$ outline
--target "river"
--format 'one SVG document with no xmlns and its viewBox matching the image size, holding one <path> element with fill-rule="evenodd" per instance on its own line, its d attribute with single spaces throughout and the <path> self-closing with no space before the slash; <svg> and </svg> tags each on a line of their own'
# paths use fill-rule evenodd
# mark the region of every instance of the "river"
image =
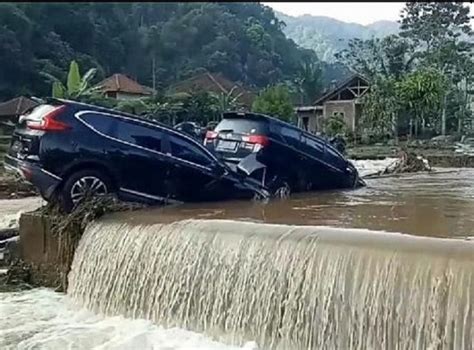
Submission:
<svg viewBox="0 0 474 350">
<path fill-rule="evenodd" d="M 294 195 L 290 199 L 261 203 L 235 202 L 186 205 L 177 208 L 153 209 L 128 214 L 121 218 L 132 224 L 151 224 L 191 218 L 204 219 L 228 219 L 291 225 L 318 225 L 345 228 L 366 228 L 382 234 L 386 231 L 408 235 L 474 240 L 474 169 L 439 169 L 435 174 L 413 174 L 368 180 L 368 187 L 353 191 L 336 191 Z M 178 328 L 165 328 L 148 320 L 127 318 L 120 316 L 103 316 L 84 309 L 68 296 L 45 289 L 38 289 L 30 291 L 0 294 L 0 349 L 123 349 L 257 349 L 255 343 L 247 342 L 241 347 L 234 347 L 217 342 L 203 335 Z M 33 209 L 41 203 L 38 199 L 26 199 L 21 202 L 12 202 L 12 207 L 6 207 L 9 202 L 1 201 L 0 210 L 4 222 L 11 226 L 19 211 Z M 356 165 L 362 174 L 371 173 L 387 165 L 390 160 L 380 161 L 357 161 Z M 115 220 L 113 216 L 106 220 Z"/>
</svg>

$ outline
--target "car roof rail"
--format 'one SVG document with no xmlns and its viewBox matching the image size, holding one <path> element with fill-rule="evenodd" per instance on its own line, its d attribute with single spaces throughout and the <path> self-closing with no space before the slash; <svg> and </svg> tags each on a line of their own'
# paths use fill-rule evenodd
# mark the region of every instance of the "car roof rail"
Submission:
<svg viewBox="0 0 474 350">
<path fill-rule="evenodd" d="M 112 114 L 120 115 L 136 119 L 146 121 L 169 129 L 173 128 L 161 122 L 154 120 L 147 119 L 137 115 L 121 111 L 115 109 L 86 103 L 78 101 L 71 100 L 59 98 L 49 97 L 46 100 L 47 103 L 62 104 L 70 104 L 93 109 L 99 111 L 107 112 Z"/>
<path fill-rule="evenodd" d="M 270 118 L 271 120 L 271 117 L 263 114 L 251 112 L 233 111 L 229 111 L 227 112 L 223 112 L 222 115 L 223 118 L 243 118 L 241 117 L 252 119 L 266 119 Z"/>
</svg>

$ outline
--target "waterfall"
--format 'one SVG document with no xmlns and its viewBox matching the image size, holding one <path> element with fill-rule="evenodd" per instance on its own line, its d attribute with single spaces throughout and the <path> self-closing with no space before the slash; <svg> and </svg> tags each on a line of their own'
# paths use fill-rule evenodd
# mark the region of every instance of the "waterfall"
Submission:
<svg viewBox="0 0 474 350">
<path fill-rule="evenodd" d="M 166 224 L 132 224 L 122 220 L 104 220 L 90 224 L 79 244 L 69 276 L 68 294 L 81 305 L 104 314 L 148 319 L 168 327 L 177 326 L 206 333 L 221 341 L 238 344 L 254 339 L 260 348 L 277 349 L 472 349 L 474 345 L 474 242 L 421 237 L 364 230 L 306 226 L 275 225 L 222 220 L 187 220 Z"/>
</svg>

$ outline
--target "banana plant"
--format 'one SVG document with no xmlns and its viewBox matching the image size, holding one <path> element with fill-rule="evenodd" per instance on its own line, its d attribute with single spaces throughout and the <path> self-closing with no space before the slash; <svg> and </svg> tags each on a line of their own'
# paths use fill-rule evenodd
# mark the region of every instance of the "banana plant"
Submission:
<svg viewBox="0 0 474 350">
<path fill-rule="evenodd" d="M 240 102 L 239 104 L 239 99 L 243 94 L 242 92 L 237 94 L 234 97 L 234 92 L 237 88 L 237 86 L 235 86 L 226 93 L 223 92 L 219 94 L 213 93 L 211 93 L 212 97 L 216 100 L 219 112 L 221 113 L 232 109 L 237 109 L 241 107 Z"/>
<path fill-rule="evenodd" d="M 66 84 L 63 84 L 60 79 L 46 72 L 39 73 L 48 80 L 52 82 L 52 97 L 58 98 L 75 99 L 85 96 L 89 96 L 98 91 L 99 87 L 90 87 L 90 83 L 98 70 L 95 68 L 89 69 L 82 77 L 80 74 L 79 67 L 76 61 L 71 61 L 67 78 Z"/>
</svg>

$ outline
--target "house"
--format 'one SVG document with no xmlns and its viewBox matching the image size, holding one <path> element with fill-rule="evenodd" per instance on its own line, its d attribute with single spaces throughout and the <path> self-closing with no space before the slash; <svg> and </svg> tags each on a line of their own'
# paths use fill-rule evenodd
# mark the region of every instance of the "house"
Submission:
<svg viewBox="0 0 474 350">
<path fill-rule="evenodd" d="M 168 89 L 170 93 L 182 92 L 206 91 L 218 94 L 223 94 L 235 97 L 237 101 L 245 107 L 250 108 L 256 96 L 256 94 L 246 89 L 239 84 L 228 79 L 223 75 L 219 73 L 213 73 L 205 72 L 180 82 L 173 85 Z"/>
<path fill-rule="evenodd" d="M 136 81 L 130 78 L 123 74 L 115 74 L 100 82 L 97 86 L 101 92 L 105 94 L 106 97 L 113 98 L 119 100 L 128 100 L 137 99 L 153 95 L 153 89 L 147 87 L 140 84 Z"/>
<path fill-rule="evenodd" d="M 0 103 L 0 129 L 7 131 L 8 129 L 12 129 L 18 120 L 19 116 L 25 113 L 29 109 L 38 105 L 37 102 L 27 97 L 21 96 L 20 97 L 14 98 L 6 102 Z"/>
<path fill-rule="evenodd" d="M 360 98 L 366 94 L 369 89 L 370 85 L 368 80 L 359 74 L 354 74 L 340 84 L 334 87 L 315 100 L 312 106 L 304 106 L 295 108 L 298 119 L 298 126 L 313 133 L 323 132 L 325 121 L 333 116 L 340 116 L 345 122 L 349 130 L 353 132 L 357 130 L 358 121 L 361 115 L 362 109 Z"/>
</svg>

